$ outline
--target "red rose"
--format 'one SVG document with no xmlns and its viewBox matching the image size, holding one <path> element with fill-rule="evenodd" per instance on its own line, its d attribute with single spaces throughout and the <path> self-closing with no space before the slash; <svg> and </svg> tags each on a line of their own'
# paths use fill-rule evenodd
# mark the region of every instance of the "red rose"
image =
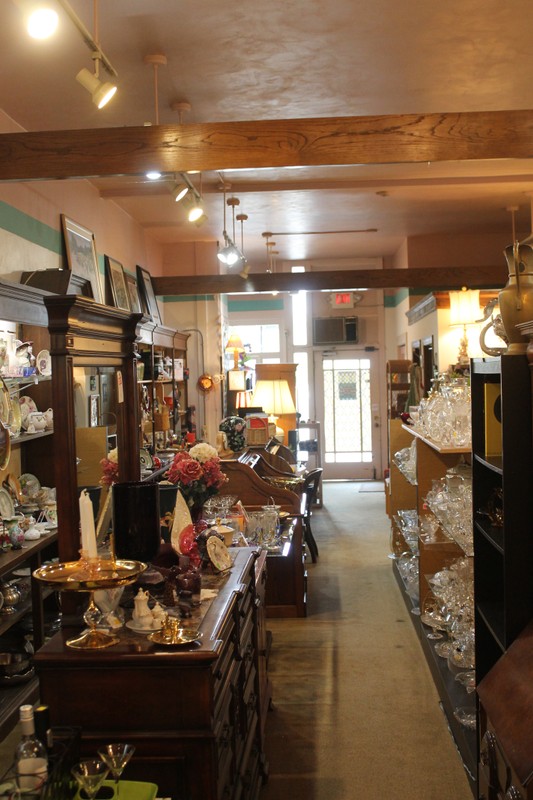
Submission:
<svg viewBox="0 0 533 800">
<path fill-rule="evenodd" d="M 201 480 L 203 473 L 201 465 L 195 459 L 189 459 L 187 460 L 183 460 L 176 465 L 176 470 L 179 476 L 179 481 L 184 484 L 188 485 L 197 480 Z"/>
</svg>

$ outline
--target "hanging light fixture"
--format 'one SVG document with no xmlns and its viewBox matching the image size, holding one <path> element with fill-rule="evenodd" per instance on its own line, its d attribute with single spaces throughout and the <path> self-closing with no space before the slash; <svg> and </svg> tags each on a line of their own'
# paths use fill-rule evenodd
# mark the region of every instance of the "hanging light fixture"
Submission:
<svg viewBox="0 0 533 800">
<path fill-rule="evenodd" d="M 224 211 L 224 229 L 223 233 L 224 239 L 224 246 L 217 254 L 219 261 L 229 267 L 235 266 L 239 261 L 244 263 L 244 258 L 241 252 L 235 244 L 235 207 L 240 205 L 240 200 L 235 197 L 231 197 L 225 202 Z M 233 240 L 228 236 L 226 228 L 226 221 L 225 208 L 226 204 L 232 208 L 233 232 Z"/>
<path fill-rule="evenodd" d="M 66 0 L 59 0 L 59 2 L 79 30 L 84 40 L 91 50 L 91 57 L 94 63 L 94 75 L 86 68 L 81 69 L 76 76 L 76 80 L 91 94 L 93 102 L 100 110 L 110 101 L 117 91 L 117 85 L 109 81 L 102 82 L 99 76 L 101 64 L 111 76 L 117 76 L 116 72 L 102 52 L 98 42 L 98 0 L 94 0 L 93 6 L 95 35 L 92 37 Z"/>
<path fill-rule="evenodd" d="M 172 194 L 174 198 L 175 202 L 180 202 L 187 194 L 190 190 L 189 185 L 182 179 L 176 182 L 172 190 Z"/>
</svg>

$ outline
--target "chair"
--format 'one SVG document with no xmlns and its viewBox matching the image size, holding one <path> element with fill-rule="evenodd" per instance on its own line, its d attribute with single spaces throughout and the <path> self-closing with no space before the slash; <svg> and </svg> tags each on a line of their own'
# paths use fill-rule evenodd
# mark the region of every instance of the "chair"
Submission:
<svg viewBox="0 0 533 800">
<path fill-rule="evenodd" d="M 319 486 L 323 470 L 322 468 L 316 468 L 308 473 L 304 478 L 301 493 L 301 509 L 303 528 L 303 537 L 311 555 L 312 562 L 316 563 L 318 556 L 318 548 L 311 527 L 311 523 L 312 507 L 316 499 Z"/>
</svg>

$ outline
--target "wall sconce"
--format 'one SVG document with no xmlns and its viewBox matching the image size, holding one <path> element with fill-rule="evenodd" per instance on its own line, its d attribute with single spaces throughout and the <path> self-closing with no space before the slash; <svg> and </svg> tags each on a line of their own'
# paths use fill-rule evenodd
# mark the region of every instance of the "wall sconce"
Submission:
<svg viewBox="0 0 533 800">
<path fill-rule="evenodd" d="M 467 326 L 472 325 L 479 321 L 481 314 L 479 303 L 479 290 L 467 290 L 466 288 L 460 291 L 449 291 L 450 303 L 450 327 L 463 326 L 463 334 L 460 343 L 457 359 L 458 366 L 469 366 Z"/>
</svg>

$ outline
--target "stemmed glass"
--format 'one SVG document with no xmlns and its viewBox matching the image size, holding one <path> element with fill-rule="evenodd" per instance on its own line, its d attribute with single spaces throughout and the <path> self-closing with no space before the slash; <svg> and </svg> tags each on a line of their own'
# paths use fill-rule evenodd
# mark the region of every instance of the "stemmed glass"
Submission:
<svg viewBox="0 0 533 800">
<path fill-rule="evenodd" d="M 90 760 L 85 760 L 80 762 L 73 767 L 71 771 L 81 790 L 82 788 L 90 800 L 96 797 L 98 791 L 109 773 L 109 767 L 102 761 L 95 759 Z"/>
<path fill-rule="evenodd" d="M 119 794 L 119 780 L 127 764 L 131 758 L 135 750 L 135 746 L 130 744 L 122 743 L 113 743 L 104 746 L 98 753 L 109 769 L 113 776 L 116 785 L 115 796 L 118 800 Z"/>
</svg>

